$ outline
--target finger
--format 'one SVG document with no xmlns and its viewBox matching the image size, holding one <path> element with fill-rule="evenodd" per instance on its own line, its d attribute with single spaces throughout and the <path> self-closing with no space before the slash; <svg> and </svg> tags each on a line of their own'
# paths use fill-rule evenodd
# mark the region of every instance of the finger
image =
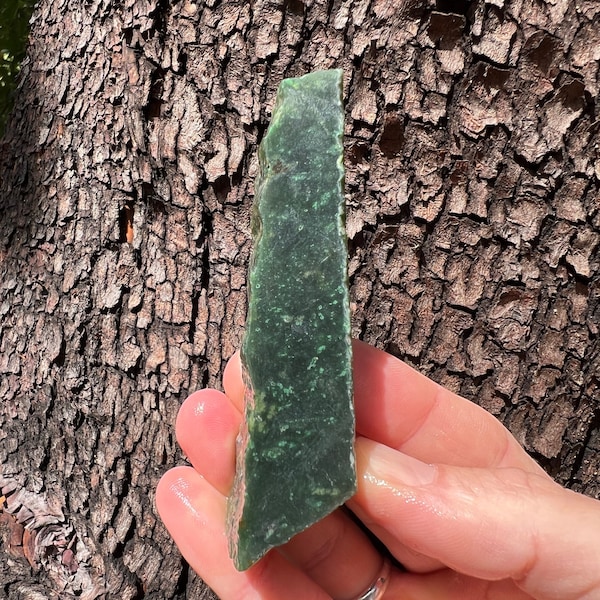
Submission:
<svg viewBox="0 0 600 600">
<path fill-rule="evenodd" d="M 240 425 L 241 415 L 225 394 L 213 389 L 205 389 L 196 392 L 186 399 L 179 411 L 176 423 L 176 436 L 180 446 L 196 470 L 214 487 L 223 495 L 227 495 L 233 482 L 235 467 L 235 441 Z"/>
<path fill-rule="evenodd" d="M 281 548 L 281 552 L 334 598 L 339 599 L 356 598 L 374 582 L 382 567 L 382 557 L 367 537 L 343 511 L 337 510 L 327 517 L 296 536 Z"/>
<path fill-rule="evenodd" d="M 239 350 L 231 356 L 226 365 L 223 374 L 223 386 L 226 394 L 241 413 L 244 409 L 244 401 L 245 387 L 243 382 L 241 361 Z"/>
<path fill-rule="evenodd" d="M 160 481 L 156 494 L 156 502 L 159 514 L 184 557 L 190 565 L 215 592 L 221 600 L 277 600 L 288 597 L 291 589 L 300 600 L 330 600 L 329 596 L 303 573 L 287 561 L 282 555 L 275 551 L 271 552 L 248 570 L 241 572 L 237 571 L 228 555 L 225 527 L 225 498 L 194 470 L 188 467 L 179 467 L 166 473 Z"/>
<path fill-rule="evenodd" d="M 446 566 L 436 558 L 428 556 L 409 547 L 396 537 L 396 535 L 377 523 L 369 522 L 368 528 L 402 566 L 406 570 L 413 573 L 428 573 L 438 571 Z M 362 519 L 360 510 L 356 512 L 356 516 Z M 352 501 L 347 504 L 354 508 Z"/>
<path fill-rule="evenodd" d="M 358 493 L 348 504 L 368 527 L 379 526 L 409 548 L 436 559 L 460 573 L 485 580 L 513 579 L 522 590 L 536 598 L 590 599 L 600 594 L 600 548 L 596 542 L 600 537 L 600 504 L 590 498 L 565 490 L 545 476 L 513 468 L 481 469 L 442 465 L 429 465 L 365 438 L 357 438 Z"/>
<path fill-rule="evenodd" d="M 528 455 L 500 422 L 482 408 L 442 387 L 391 355 L 355 339 L 353 346 L 354 398 L 358 433 L 364 436 L 414 456 L 426 462 L 439 462 L 467 466 L 511 466 L 542 474 L 543 470 Z M 227 394 L 238 408 L 242 411 L 244 392 L 239 354 L 235 354 L 230 360 L 224 374 L 224 386 Z"/>
<path fill-rule="evenodd" d="M 391 355 L 357 340 L 353 345 L 354 355 L 355 403 L 358 434 L 364 436 L 427 462 L 438 462 L 466 466 L 514 466 L 534 472 L 544 473 L 540 468 L 525 452 L 504 426 L 482 408 L 442 387 Z"/>
<path fill-rule="evenodd" d="M 426 575 L 418 575 L 407 573 L 397 575 L 394 582 L 395 590 L 388 590 L 389 598 L 403 598 L 407 600 L 432 600 L 436 599 L 451 600 L 502 600 L 533 600 L 533 598 L 518 588 L 512 580 L 506 580 L 491 582 L 466 576 L 446 568 Z"/>
</svg>

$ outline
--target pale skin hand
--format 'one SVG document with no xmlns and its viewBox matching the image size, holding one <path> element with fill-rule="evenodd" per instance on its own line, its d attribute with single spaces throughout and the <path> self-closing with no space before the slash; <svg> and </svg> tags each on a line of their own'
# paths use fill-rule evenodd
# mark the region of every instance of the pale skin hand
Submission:
<svg viewBox="0 0 600 600">
<path fill-rule="evenodd" d="M 393 569 L 384 600 L 589 600 L 600 599 L 600 502 L 564 489 L 550 479 L 497 420 L 476 405 L 440 387 L 390 355 L 357 341 L 354 346 L 355 398 L 358 436 L 356 442 L 359 490 L 347 505 L 409 571 Z M 233 480 L 235 439 L 242 416 L 243 390 L 238 355 L 231 359 L 224 373 L 224 394 L 207 388 L 190 396 L 180 410 L 176 427 L 178 441 L 194 467 L 179 467 L 166 473 L 157 488 L 156 503 L 162 518 L 185 558 L 222 600 L 278 600 L 292 597 L 301 600 L 351 600 L 368 588 L 380 570 L 383 558 L 344 510 L 338 510 L 279 549 L 273 550 L 246 572 L 237 572 L 228 556 L 225 529 L 225 501 Z"/>
</svg>

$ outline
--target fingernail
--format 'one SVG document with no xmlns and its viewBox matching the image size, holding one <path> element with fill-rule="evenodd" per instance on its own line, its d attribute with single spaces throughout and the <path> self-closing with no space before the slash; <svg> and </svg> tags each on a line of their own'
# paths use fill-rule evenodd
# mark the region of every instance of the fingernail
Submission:
<svg viewBox="0 0 600 600">
<path fill-rule="evenodd" d="M 395 481 L 408 486 L 421 486 L 430 484 L 434 481 L 437 471 L 436 465 L 428 464 L 381 444 L 369 440 L 368 456 L 369 458 L 368 468 L 377 478 L 381 478 L 390 483 Z"/>
</svg>

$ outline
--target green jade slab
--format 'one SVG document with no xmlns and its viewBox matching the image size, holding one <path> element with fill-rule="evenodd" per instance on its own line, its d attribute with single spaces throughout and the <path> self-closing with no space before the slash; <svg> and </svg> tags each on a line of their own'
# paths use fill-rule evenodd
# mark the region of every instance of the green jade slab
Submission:
<svg viewBox="0 0 600 600">
<path fill-rule="evenodd" d="M 354 420 L 351 362 L 350 321 L 344 200 L 342 70 L 313 72 L 302 77 L 281 81 L 270 125 L 259 149 L 259 171 L 252 222 L 254 247 L 249 276 L 249 305 L 246 331 L 242 346 L 242 366 L 246 387 L 245 418 L 238 437 L 236 477 L 228 505 L 228 536 L 231 556 L 238 570 L 247 569 L 273 547 L 278 546 L 333 511 L 355 493 Z"/>
</svg>

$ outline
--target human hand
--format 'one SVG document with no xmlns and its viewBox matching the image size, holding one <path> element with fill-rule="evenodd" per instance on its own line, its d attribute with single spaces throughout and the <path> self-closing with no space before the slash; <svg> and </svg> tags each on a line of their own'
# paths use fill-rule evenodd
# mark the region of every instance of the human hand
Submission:
<svg viewBox="0 0 600 600">
<path fill-rule="evenodd" d="M 392 356 L 360 342 L 354 342 L 354 364 L 358 493 L 346 504 L 407 570 L 392 567 L 384 594 L 376 600 L 522 600 L 596 600 L 600 598 L 600 502 L 564 489 L 550 479 L 496 419 L 474 404 L 442 388 Z M 175 467 L 163 476 L 155 495 L 159 513 L 187 561 L 222 600 L 276 599 L 319 600 L 356 600 L 380 575 L 384 558 L 344 509 L 340 509 L 270 553 L 245 572 L 236 571 L 228 555 L 225 527 L 226 499 L 234 476 L 235 440 L 242 417 L 244 392 L 238 355 L 228 362 L 223 382 L 226 395 L 208 388 L 190 396 L 180 410 L 176 427 L 177 440 L 194 467 Z"/>
</svg>

